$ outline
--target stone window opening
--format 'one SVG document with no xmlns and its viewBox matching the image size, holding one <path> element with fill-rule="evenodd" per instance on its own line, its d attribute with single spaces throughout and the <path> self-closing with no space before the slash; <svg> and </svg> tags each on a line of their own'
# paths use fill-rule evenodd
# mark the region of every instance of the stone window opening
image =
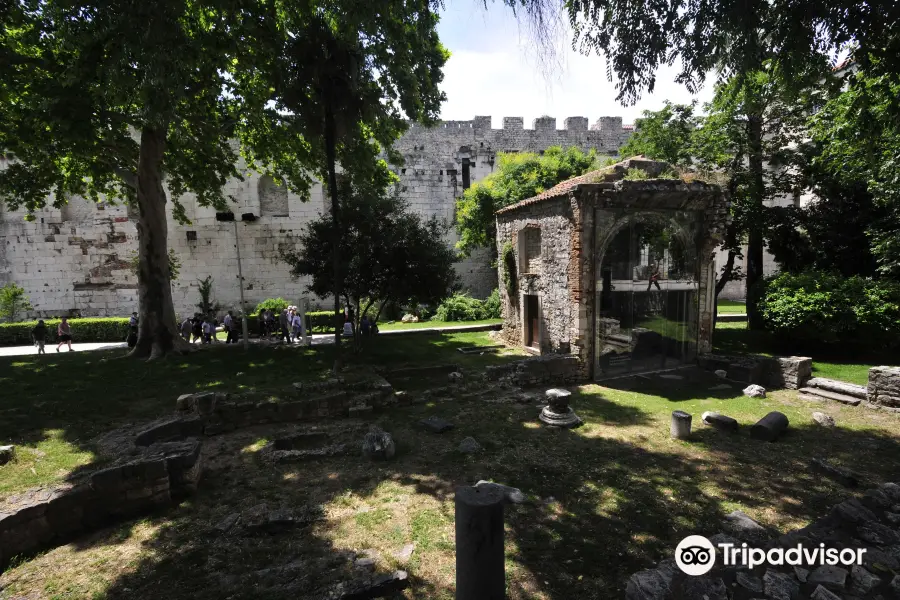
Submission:
<svg viewBox="0 0 900 600">
<path fill-rule="evenodd" d="M 191 242 L 192 241 L 197 241 L 197 232 L 193 230 L 188 230 L 190 231 L 186 231 L 186 237 L 187 241 Z"/>
<path fill-rule="evenodd" d="M 469 158 L 462 159 L 462 185 L 464 190 L 470 188 L 470 169 Z"/>
<path fill-rule="evenodd" d="M 406 173 L 406 168 L 402 168 L 401 171 L 401 175 L 405 175 Z"/>
<path fill-rule="evenodd" d="M 260 216 L 283 217 L 289 217 L 288 196 L 288 191 L 285 183 L 283 179 L 277 182 L 270 176 L 267 175 L 260 178 L 258 185 L 258 194 L 260 206 Z"/>
<path fill-rule="evenodd" d="M 541 272 L 541 228 L 533 226 L 529 226 L 522 229 L 519 237 L 520 245 L 519 254 L 521 258 L 521 264 L 522 274 L 527 275 L 539 275 Z"/>
</svg>

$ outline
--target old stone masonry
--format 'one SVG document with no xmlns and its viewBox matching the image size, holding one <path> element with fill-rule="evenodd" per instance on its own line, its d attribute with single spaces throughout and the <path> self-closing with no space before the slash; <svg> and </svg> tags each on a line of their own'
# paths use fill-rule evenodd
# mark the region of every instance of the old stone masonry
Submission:
<svg viewBox="0 0 900 600">
<path fill-rule="evenodd" d="M 122 204 L 95 204 L 74 196 L 60 210 L 51 206 L 37 213 L 33 222 L 24 221 L 25 212 L 11 211 L 0 205 L 0 286 L 13 281 L 24 288 L 36 310 L 30 316 L 107 316 L 128 314 L 137 308 L 137 280 L 129 269 L 129 260 L 138 249 L 134 220 L 137 215 Z M 403 166 L 395 166 L 402 194 L 419 214 L 454 221 L 455 201 L 467 187 L 494 171 L 497 152 L 540 152 L 551 146 L 574 146 L 613 156 L 630 135 L 631 127 L 623 127 L 621 117 L 602 117 L 590 128 L 586 117 L 569 117 L 558 130 L 556 118 L 535 118 L 531 129 L 525 129 L 522 117 L 503 117 L 502 128 L 492 128 L 490 116 L 479 116 L 470 121 L 446 121 L 428 129 L 414 123 L 395 147 L 405 158 Z M 232 209 L 236 214 L 253 213 L 258 220 L 239 224 L 240 253 L 248 305 L 276 295 L 295 300 L 304 294 L 307 281 L 291 279 L 287 265 L 279 260 L 279 246 L 328 208 L 321 184 L 313 186 L 310 201 L 305 203 L 273 178 L 249 172 L 243 181 L 229 180 L 224 193 L 236 199 Z M 237 254 L 233 224 L 216 222 L 214 209 L 200 207 L 191 194 L 180 199 L 192 224 L 183 226 L 173 221 L 169 202 L 168 242 L 181 261 L 181 273 L 172 287 L 175 310 L 180 314 L 192 313 L 198 301 L 197 280 L 212 276 L 214 300 L 226 308 L 239 308 Z M 485 297 L 497 284 L 486 250 L 457 265 L 464 286 L 475 296 Z M 446 243 L 455 244 L 455 234 L 450 234 Z M 5 168 L 4 159 L 0 158 L 0 169 Z"/>
</svg>

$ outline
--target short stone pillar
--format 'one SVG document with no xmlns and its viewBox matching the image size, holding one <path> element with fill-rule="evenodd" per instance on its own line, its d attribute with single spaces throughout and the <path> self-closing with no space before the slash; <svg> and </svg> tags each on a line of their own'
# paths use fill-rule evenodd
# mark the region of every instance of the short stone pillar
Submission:
<svg viewBox="0 0 900 600">
<path fill-rule="evenodd" d="M 479 485 L 475 487 L 464 486 L 456 488 L 455 501 L 456 574 L 456 600 L 506 600 L 503 506 L 506 501 L 506 493 L 501 486 L 489 485 Z"/>
<path fill-rule="evenodd" d="M 670 432 L 672 438 L 683 440 L 689 438 L 691 431 L 692 415 L 683 411 L 677 410 L 672 412 L 671 419 L 671 427 Z"/>
<path fill-rule="evenodd" d="M 566 428 L 572 428 L 580 426 L 582 422 L 569 405 L 571 394 L 568 390 L 558 388 L 554 388 L 546 391 L 546 397 L 548 401 L 548 405 L 544 407 L 539 417 L 542 422 L 548 425 Z"/>
</svg>

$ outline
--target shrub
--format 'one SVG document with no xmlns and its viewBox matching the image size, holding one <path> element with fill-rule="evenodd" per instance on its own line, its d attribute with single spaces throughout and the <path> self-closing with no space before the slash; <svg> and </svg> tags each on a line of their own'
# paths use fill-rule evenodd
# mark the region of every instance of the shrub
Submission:
<svg viewBox="0 0 900 600">
<path fill-rule="evenodd" d="M 458 293 L 443 301 L 436 310 L 434 320 L 441 321 L 470 321 L 481 320 L 487 318 L 484 303 L 480 300 L 471 297 L 466 294 Z"/>
<path fill-rule="evenodd" d="M 487 299 L 483 302 L 486 319 L 492 319 L 501 318 L 501 301 L 498 288 L 495 288 Z"/>
<path fill-rule="evenodd" d="M 332 311 L 314 311 L 306 313 L 306 320 L 309 333 L 333 333 L 335 328 L 335 318 L 336 314 Z"/>
<path fill-rule="evenodd" d="M 127 338 L 129 318 L 111 317 L 113 318 L 84 318 L 70 319 L 69 322 L 74 342 L 121 342 Z M 31 330 L 38 323 L 35 321 L 0 324 L 0 345 L 4 346 L 17 345 L 32 345 Z M 60 319 L 45 319 L 48 333 L 47 343 L 56 343 L 56 333 Z"/>
<path fill-rule="evenodd" d="M 274 313 L 277 314 L 289 306 L 290 303 L 284 299 L 279 297 L 277 298 L 270 298 L 263 301 L 258 304 L 252 314 L 256 315 L 265 310 L 270 310 Z"/>
<path fill-rule="evenodd" d="M 801 345 L 822 344 L 834 344 L 884 349 L 900 346 L 900 283 L 888 280 L 874 280 L 857 276 L 847 278 L 835 273 L 816 271 L 809 271 L 798 274 L 782 273 L 768 280 L 761 308 L 767 328 L 784 338 Z"/>
<path fill-rule="evenodd" d="M 649 180 L 650 178 L 648 174 L 645 170 L 638 168 L 629 168 L 624 177 L 625 180 L 636 181 L 645 180 Z"/>
<path fill-rule="evenodd" d="M 506 242 L 502 249 L 501 255 L 502 261 L 501 280 L 510 298 L 515 298 L 517 289 L 517 278 L 518 278 L 515 259 L 515 254 L 513 246 L 510 242 Z"/>
<path fill-rule="evenodd" d="M 19 313 L 30 311 L 32 307 L 26 294 L 24 289 L 14 283 L 9 283 L 0 289 L 0 317 L 14 322 Z"/>
</svg>

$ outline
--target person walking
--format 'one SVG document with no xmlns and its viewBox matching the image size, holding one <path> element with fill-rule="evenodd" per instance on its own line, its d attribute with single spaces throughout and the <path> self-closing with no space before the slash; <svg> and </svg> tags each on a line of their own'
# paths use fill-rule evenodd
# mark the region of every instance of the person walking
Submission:
<svg viewBox="0 0 900 600">
<path fill-rule="evenodd" d="M 661 291 L 659 283 L 660 275 L 659 266 L 655 263 L 651 263 L 649 271 L 649 277 L 647 291 L 650 291 L 652 285 L 656 285 L 657 290 Z"/>
<path fill-rule="evenodd" d="M 215 325 L 213 320 L 211 316 L 208 316 L 202 324 L 202 344 L 212 344 L 212 339 L 215 334 Z"/>
<path fill-rule="evenodd" d="M 302 326 L 301 317 L 298 310 L 297 311 L 295 306 L 295 310 L 292 319 L 291 323 L 294 340 L 299 342 L 302 341 Z"/>
<path fill-rule="evenodd" d="M 287 307 L 281 311 L 279 318 L 279 325 L 281 330 L 280 335 L 280 339 L 288 343 L 292 342 L 291 341 L 289 332 L 288 313 Z"/>
<path fill-rule="evenodd" d="M 228 312 L 224 318 L 224 326 L 226 333 L 226 344 L 233 343 L 237 343 L 237 339 L 236 332 L 234 328 L 234 319 L 232 310 Z"/>
<path fill-rule="evenodd" d="M 192 343 L 196 343 L 198 340 L 202 340 L 203 332 L 203 326 L 204 322 L 202 316 L 198 313 L 196 313 L 193 319 L 192 324 Z"/>
<path fill-rule="evenodd" d="M 190 317 L 186 317 L 183 321 L 180 326 L 180 334 L 182 338 L 185 342 L 190 343 L 191 334 L 193 325 L 192 321 Z"/>
<path fill-rule="evenodd" d="M 130 348 L 134 348 L 137 342 L 138 336 L 138 325 L 139 321 L 137 312 L 133 312 L 129 320 L 129 333 L 127 337 L 127 346 Z"/>
<path fill-rule="evenodd" d="M 61 347 L 64 343 L 68 345 L 68 351 L 72 351 L 72 338 L 70 326 L 66 317 L 62 317 L 60 324 L 58 326 L 57 334 L 59 342 L 55 351 L 59 352 Z"/>
<path fill-rule="evenodd" d="M 47 328 L 45 322 L 41 319 L 32 330 L 32 338 L 38 350 L 38 354 L 45 354 L 45 345 L 47 334 Z"/>
</svg>

